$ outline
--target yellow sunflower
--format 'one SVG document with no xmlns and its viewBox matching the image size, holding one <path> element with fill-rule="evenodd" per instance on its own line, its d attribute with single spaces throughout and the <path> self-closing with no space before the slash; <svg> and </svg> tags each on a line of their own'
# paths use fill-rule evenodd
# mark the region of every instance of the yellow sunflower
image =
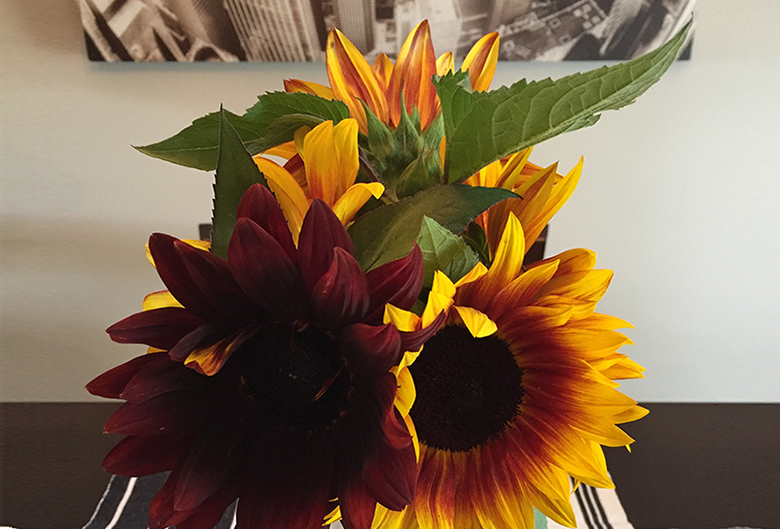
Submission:
<svg viewBox="0 0 780 529">
<path fill-rule="evenodd" d="M 585 249 L 572 250 L 536 263 L 524 271 L 525 235 L 516 215 L 510 213 L 490 268 L 480 265 L 454 285 L 441 273 L 434 288 L 452 300 L 447 325 L 428 341 L 423 352 L 410 368 L 418 396 L 411 413 L 420 446 L 419 477 L 415 501 L 400 514 L 378 506 L 373 527 L 380 529 L 474 529 L 533 528 L 533 506 L 560 524 L 573 527 L 575 522 L 570 502 L 570 476 L 591 486 L 612 488 L 601 446 L 628 446 L 633 440 L 615 425 L 641 418 L 647 411 L 616 389 L 615 379 L 642 377 L 643 368 L 617 351 L 631 340 L 614 329 L 630 326 L 623 320 L 593 312 L 612 278 L 611 270 L 594 270 L 595 254 Z M 387 309 L 385 317 L 403 329 L 407 322 Z"/>
<path fill-rule="evenodd" d="M 394 63 L 382 52 L 371 66 L 356 47 L 336 28 L 329 33 L 326 49 L 326 66 L 331 87 L 312 82 L 294 79 L 285 81 L 285 89 L 289 92 L 305 92 L 329 99 L 342 100 L 350 110 L 350 115 L 357 120 L 361 131 L 366 134 L 368 130 L 363 103 L 385 124 L 394 127 L 400 122 L 402 100 L 408 114 L 416 107 L 419 112 L 421 129 L 425 130 L 439 112 L 440 103 L 431 79 L 435 74 L 442 75 L 452 71 L 454 62 L 452 52 L 447 52 L 436 59 L 431 38 L 429 25 L 427 20 L 418 24 L 405 40 Z M 461 69 L 469 72 L 472 88 L 478 91 L 483 91 L 488 89 L 496 68 L 499 43 L 499 34 L 494 32 L 484 36 L 474 45 L 465 58 Z"/>
</svg>

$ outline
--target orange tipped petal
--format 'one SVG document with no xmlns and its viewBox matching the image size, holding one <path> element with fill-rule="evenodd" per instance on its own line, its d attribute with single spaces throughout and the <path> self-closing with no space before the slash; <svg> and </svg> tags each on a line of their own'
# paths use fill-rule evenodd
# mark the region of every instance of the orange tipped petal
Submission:
<svg viewBox="0 0 780 529">
<path fill-rule="evenodd" d="M 307 93 L 321 97 L 330 100 L 334 99 L 334 91 L 329 87 L 318 83 L 294 79 L 283 80 L 285 91 L 289 93 Z"/>
<path fill-rule="evenodd" d="M 454 57 L 452 51 L 445 53 L 438 58 L 436 62 L 437 75 L 442 76 L 453 71 L 454 69 Z"/>
<path fill-rule="evenodd" d="M 384 123 L 388 122 L 388 111 L 385 90 L 372 69 L 358 49 L 338 30 L 334 29 L 329 33 L 326 48 L 326 63 L 328 75 L 335 97 L 347 104 L 351 116 L 358 120 L 362 132 L 367 133 L 367 124 L 364 110 L 359 100 L 363 101 Z"/>
<path fill-rule="evenodd" d="M 469 72 L 471 84 L 474 91 L 484 91 L 489 88 L 497 65 L 499 46 L 499 35 L 496 31 L 482 37 L 471 49 L 464 60 L 461 70 Z"/>
<path fill-rule="evenodd" d="M 394 67 L 392 62 L 384 53 L 380 53 L 377 57 L 372 65 L 372 69 L 374 72 L 383 89 L 386 91 L 389 85 L 390 78 Z"/>
<path fill-rule="evenodd" d="M 396 125 L 400 122 L 401 110 L 401 93 L 408 113 L 415 107 L 418 107 L 421 127 L 423 131 L 438 113 L 439 101 L 434 86 L 430 80 L 437 71 L 436 61 L 428 23 L 426 19 L 420 23 L 407 38 L 400 50 L 390 81 L 387 97 L 392 125 Z"/>
</svg>

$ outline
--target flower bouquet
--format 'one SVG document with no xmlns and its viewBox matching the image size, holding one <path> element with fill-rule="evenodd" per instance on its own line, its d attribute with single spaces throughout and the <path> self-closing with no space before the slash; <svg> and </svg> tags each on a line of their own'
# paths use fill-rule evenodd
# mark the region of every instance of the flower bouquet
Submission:
<svg viewBox="0 0 780 529">
<path fill-rule="evenodd" d="M 532 146 L 555 135 L 595 124 L 601 112 L 626 106 L 658 80 L 676 57 L 689 28 L 656 51 L 633 61 L 563 78 L 488 89 L 497 64 L 498 34 L 482 37 L 456 72 L 451 52 L 436 58 L 426 21 L 408 36 L 394 64 L 382 54 L 370 65 L 340 31 L 331 31 L 326 45 L 329 87 L 301 80 L 286 80 L 285 91 L 265 94 L 241 116 L 222 110 L 199 119 L 172 138 L 138 149 L 148 155 L 202 170 L 216 170 L 211 242 L 183 240 L 157 233 L 150 237 L 146 253 L 167 289 L 145 296 L 142 310 L 107 328 L 114 342 L 147 344 L 149 352 L 110 370 L 87 384 L 91 394 L 127 401 L 108 419 L 104 431 L 126 435 L 106 457 L 103 468 L 114 474 L 138 476 L 171 471 L 149 508 L 150 528 L 211 529 L 236 499 L 239 529 L 314 529 L 340 520 L 346 529 L 497 529 L 534 527 L 535 510 L 566 527 L 576 525 L 569 497 L 577 483 L 612 488 L 601 446 L 627 446 L 634 441 L 616 425 L 641 418 L 647 411 L 618 391 L 616 380 L 642 377 L 643 368 L 617 350 L 631 339 L 616 331 L 629 323 L 594 311 L 612 278 L 612 271 L 595 269 L 595 253 L 576 248 L 537 262 L 524 263 L 525 252 L 573 192 L 582 171 L 582 161 L 564 175 L 529 161 Z"/>
</svg>

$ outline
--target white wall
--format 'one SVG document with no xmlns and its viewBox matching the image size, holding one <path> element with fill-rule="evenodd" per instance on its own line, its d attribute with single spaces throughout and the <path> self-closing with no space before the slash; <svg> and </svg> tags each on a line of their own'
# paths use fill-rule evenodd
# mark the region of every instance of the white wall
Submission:
<svg viewBox="0 0 780 529">
<path fill-rule="evenodd" d="M 553 253 L 577 245 L 597 250 L 601 265 L 617 271 L 601 309 L 629 320 L 637 327 L 629 333 L 638 345 L 625 349 L 648 369 L 648 379 L 624 385 L 628 393 L 641 401 L 780 401 L 778 379 L 778 234 L 780 230 L 777 120 L 780 116 L 779 3 L 775 0 L 700 0 L 692 62 L 675 64 L 663 80 L 633 106 L 604 116 L 598 125 L 539 145 L 534 159 L 538 164 L 560 160 L 566 170 L 584 153 L 585 173 L 577 193 L 552 224 L 549 248 Z M 99 65 L 86 61 L 75 2 L 65 0 L 6 0 L 2 9 L 3 215 L 3 401 L 75 401 L 92 399 L 82 388 L 93 376 L 143 351 L 143 347 L 114 345 L 102 331 L 105 327 L 139 309 L 142 295 L 161 286 L 144 256 L 143 244 L 153 230 L 194 238 L 198 223 L 210 221 L 211 176 L 147 158 L 129 146 L 158 141 L 220 105 L 237 112 L 252 104 L 257 94 L 281 88 L 281 79 L 291 76 L 325 82 L 324 66 L 275 64 L 211 65 Z M 494 87 L 521 78 L 559 77 L 594 64 L 500 64 Z"/>
</svg>

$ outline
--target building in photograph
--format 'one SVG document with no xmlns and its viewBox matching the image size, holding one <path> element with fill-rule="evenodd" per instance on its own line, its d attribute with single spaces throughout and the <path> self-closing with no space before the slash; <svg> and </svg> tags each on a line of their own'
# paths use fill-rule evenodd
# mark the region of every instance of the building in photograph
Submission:
<svg viewBox="0 0 780 529">
<path fill-rule="evenodd" d="M 175 15 L 193 45 L 212 45 L 230 53 L 240 59 L 244 61 L 245 55 L 230 18 L 221 0 L 156 0 L 169 8 Z"/>
<path fill-rule="evenodd" d="M 231 20 L 248 60 L 257 61 L 286 61 L 290 62 L 311 61 L 319 61 L 325 59 L 321 43 L 321 37 L 318 33 L 318 23 L 315 19 L 315 0 L 224 0 L 224 6 Z"/>
<path fill-rule="evenodd" d="M 334 25 L 348 37 L 361 53 L 368 54 L 375 48 L 376 0 L 333 0 L 335 18 Z"/>
</svg>

